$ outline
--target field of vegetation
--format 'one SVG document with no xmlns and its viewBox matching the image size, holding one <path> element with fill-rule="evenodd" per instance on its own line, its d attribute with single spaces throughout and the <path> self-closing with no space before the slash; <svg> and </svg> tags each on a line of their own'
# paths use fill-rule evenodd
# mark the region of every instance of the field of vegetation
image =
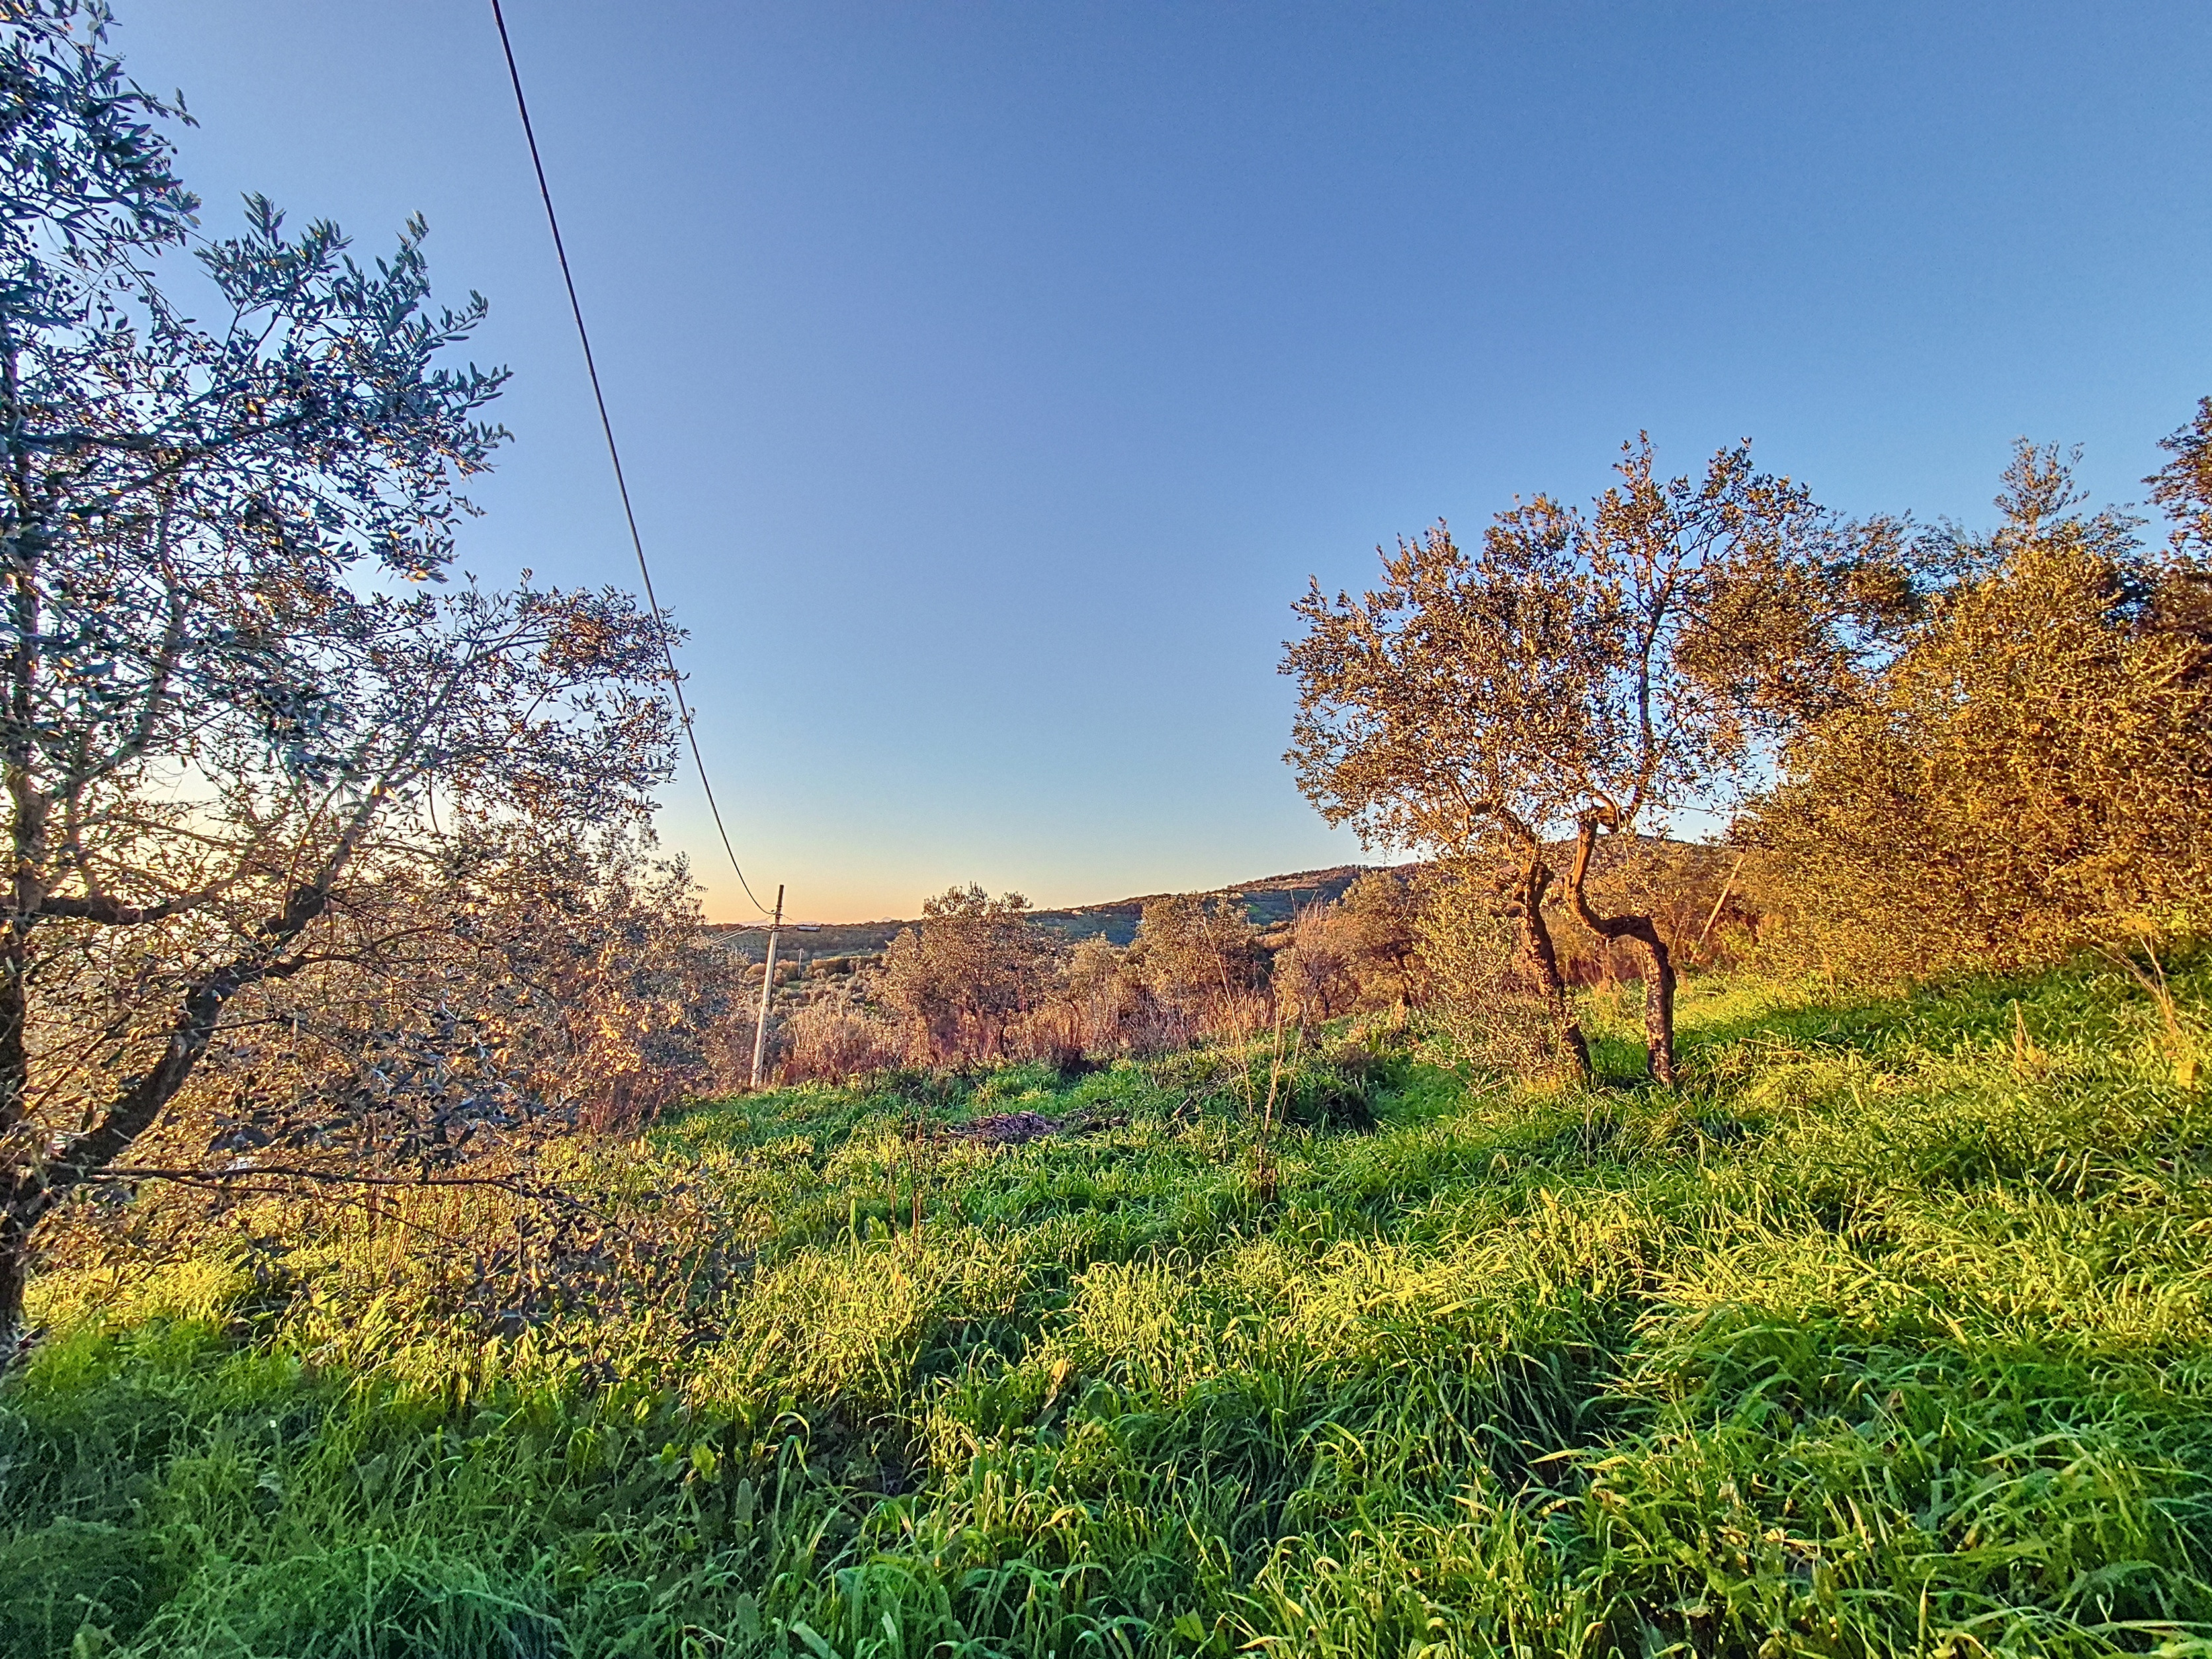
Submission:
<svg viewBox="0 0 2212 1659">
<path fill-rule="evenodd" d="M 561 1249 L 500 1252 L 520 1212 L 501 1189 L 399 1191 L 381 1216 L 269 1196 L 242 1203 L 191 1250 L 52 1271 L 33 1287 L 48 1334 L 0 1402 L 0 1652 L 252 1655 L 801 1654 L 2203 1654 L 2212 1646 L 2212 1102 L 2199 1085 L 2212 963 L 2167 963 L 2172 1000 L 2112 961 L 1882 1000 L 1712 975 L 1684 988 L 1681 1088 L 1528 1086 L 1453 1068 L 1400 1020 L 1356 1017 L 1293 1051 L 1276 1036 L 1065 1075 L 1036 1063 L 962 1076 L 908 1073 L 699 1104 L 631 1143 L 570 1146 L 561 1181 L 596 1218 L 575 1259 L 629 1238 L 632 1269 L 563 1297 Z M 1600 1075 L 1638 1069 L 1634 1011 L 1599 995 L 1587 1018 Z M 467 1261 L 490 1300 L 456 1292 Z"/>
<path fill-rule="evenodd" d="M 1838 514 L 1735 446 L 1674 477 L 1639 438 L 1588 507 L 1525 494 L 1462 542 L 1441 521 L 1382 551 L 1373 588 L 1295 599 L 1289 766 L 1314 808 L 1392 863 L 1063 912 L 955 884 L 908 924 L 808 934 L 771 977 L 708 926 L 692 872 L 653 836 L 684 719 L 671 618 L 618 591 L 480 585 L 455 562 L 506 372 L 455 363 L 486 306 L 434 307 L 418 220 L 377 258 L 253 196 L 234 235 L 211 236 L 173 163 L 181 107 L 131 82 L 94 0 L 41 0 L 0 24 L 0 1656 L 1124 1658 L 2212 1656 L 2212 397 L 2165 439 L 2144 512 L 2086 501 L 2063 447 L 2019 442 L 1985 529 Z M 1672 834 L 1692 811 L 1727 825 L 1711 842 Z"/>
</svg>

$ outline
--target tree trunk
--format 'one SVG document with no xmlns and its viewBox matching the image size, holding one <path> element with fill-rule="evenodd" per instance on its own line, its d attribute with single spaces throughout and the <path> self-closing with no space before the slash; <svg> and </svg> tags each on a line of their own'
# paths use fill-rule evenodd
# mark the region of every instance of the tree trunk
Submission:
<svg viewBox="0 0 2212 1659">
<path fill-rule="evenodd" d="M 28 1101 L 27 953 L 23 927 L 12 922 L 0 938 L 0 1146 L 21 1139 L 18 1131 L 27 1117 Z M 27 1275 L 28 1231 L 17 1214 L 24 1184 L 31 1179 L 28 1157 L 0 1150 L 0 1371 L 5 1371 L 21 1350 L 23 1334 L 22 1303 Z"/>
<path fill-rule="evenodd" d="M 1571 903 L 1579 921 L 1607 941 L 1630 938 L 1641 946 L 1647 963 L 1644 981 L 1644 1020 L 1648 1076 L 1663 1086 L 1674 1087 L 1678 1079 L 1674 1049 L 1674 1011 L 1676 977 L 1669 950 L 1652 919 L 1646 915 L 1599 917 L 1588 904 L 1583 886 L 1600 822 L 1597 814 L 1587 814 L 1580 820 L 1577 854 L 1567 889 Z"/>
<path fill-rule="evenodd" d="M 1521 941 L 1525 971 L 1549 1011 L 1557 1041 L 1574 1082 L 1588 1082 L 1592 1073 L 1588 1041 L 1570 1012 L 1565 981 L 1559 964 L 1556 950 L 1542 914 L 1542 900 L 1553 878 L 1553 872 L 1543 861 L 1538 850 L 1526 851 L 1516 896 L 1520 908 Z"/>
<path fill-rule="evenodd" d="M 1644 1018 L 1648 1073 L 1653 1080 L 1671 1088 L 1679 1081 L 1674 1051 L 1674 1015 L 1676 975 L 1668 948 L 1649 918 L 1630 918 L 1641 927 L 1632 934 L 1643 946 L 1649 963 L 1645 982 Z"/>
<path fill-rule="evenodd" d="M 28 957 L 24 927 L 11 920 L 0 934 L 0 1136 L 4 1136 L 25 1119 L 28 1104 L 27 981 Z"/>
<path fill-rule="evenodd" d="M 133 1144 L 191 1079 L 215 1034 L 228 1000 L 248 984 L 292 975 L 301 963 L 273 958 L 324 912 L 328 902 L 328 878 L 334 868 L 316 882 L 294 890 L 283 913 L 263 925 L 268 944 L 259 958 L 238 961 L 205 975 L 186 993 L 160 1057 L 148 1069 L 125 1079 L 94 1127 L 64 1139 L 51 1155 L 35 1160 L 19 1151 L 0 1176 L 0 1364 L 9 1362 L 19 1349 L 22 1334 L 21 1307 L 33 1233 L 40 1223 L 74 1188 L 89 1182 Z M 11 1101 L 20 1115 L 28 1077 L 20 1059 L 15 1060 Z M 15 1030 L 21 1034 L 27 1008 L 16 1007 Z"/>
</svg>

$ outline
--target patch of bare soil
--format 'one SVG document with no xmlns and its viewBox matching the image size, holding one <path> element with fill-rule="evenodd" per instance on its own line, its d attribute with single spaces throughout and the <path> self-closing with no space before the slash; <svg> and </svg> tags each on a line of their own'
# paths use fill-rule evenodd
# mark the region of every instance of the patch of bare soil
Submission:
<svg viewBox="0 0 2212 1659">
<path fill-rule="evenodd" d="M 1125 1115 L 1099 1116 L 1079 1114 L 1057 1120 L 1032 1111 L 1016 1111 L 988 1116 L 949 1127 L 945 1132 L 949 1138 L 994 1146 L 1017 1146 L 1047 1137 L 1082 1135 L 1095 1133 L 1126 1123 Z"/>
</svg>

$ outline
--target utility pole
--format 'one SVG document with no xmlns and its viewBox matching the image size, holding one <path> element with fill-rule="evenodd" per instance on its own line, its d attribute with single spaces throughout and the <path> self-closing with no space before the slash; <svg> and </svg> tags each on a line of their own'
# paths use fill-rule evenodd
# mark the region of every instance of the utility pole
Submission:
<svg viewBox="0 0 2212 1659">
<path fill-rule="evenodd" d="M 751 1064 L 750 1087 L 757 1091 L 760 1088 L 764 1058 L 766 1033 L 773 989 L 777 939 L 785 889 L 779 884 L 775 905 L 769 931 L 763 984 Z"/>
</svg>

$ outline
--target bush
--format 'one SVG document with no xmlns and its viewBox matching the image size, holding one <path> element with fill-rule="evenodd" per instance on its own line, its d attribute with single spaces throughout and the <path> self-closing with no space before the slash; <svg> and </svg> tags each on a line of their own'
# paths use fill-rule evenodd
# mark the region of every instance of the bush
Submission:
<svg viewBox="0 0 2212 1659">
<path fill-rule="evenodd" d="M 900 1065 L 906 1054 L 905 1035 L 894 1022 L 866 1008 L 842 1000 L 823 1000 L 805 1004 L 785 1018 L 779 1036 L 783 1052 L 781 1072 L 787 1081 L 837 1080 Z"/>
<path fill-rule="evenodd" d="M 921 930 L 902 929 L 888 948 L 879 988 L 884 1002 L 911 1024 L 910 1046 L 919 1057 L 947 1061 L 969 1058 L 1000 1059 L 1006 1054 L 1009 1027 L 1036 1003 L 1051 964 L 1050 942 L 1027 914 L 1027 899 L 1011 892 L 994 901 L 972 884 L 927 901 Z"/>
<path fill-rule="evenodd" d="M 1531 1079 L 1556 1074 L 1567 1068 L 1556 1011 L 1528 975 L 1506 899 L 1498 890 L 1500 878 L 1511 875 L 1506 866 L 1474 859 L 1438 863 L 1424 872 L 1415 929 L 1425 1002 L 1431 1016 L 1463 1058 L 1480 1066 Z"/>
</svg>

